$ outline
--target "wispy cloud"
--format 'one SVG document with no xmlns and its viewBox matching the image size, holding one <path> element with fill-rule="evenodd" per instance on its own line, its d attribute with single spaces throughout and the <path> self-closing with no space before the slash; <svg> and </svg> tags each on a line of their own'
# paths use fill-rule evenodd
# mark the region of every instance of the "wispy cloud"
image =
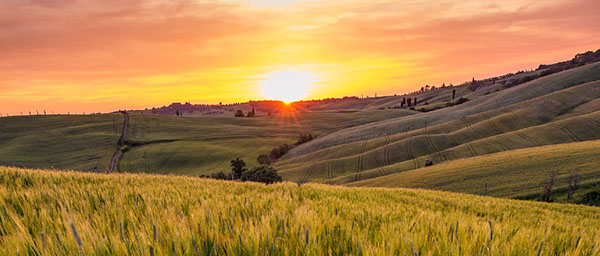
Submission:
<svg viewBox="0 0 600 256">
<path fill-rule="evenodd" d="M 425 83 L 460 82 L 472 76 L 480 77 L 534 67 L 541 62 L 551 62 L 566 59 L 578 52 L 600 48 L 600 2 L 594 0 L 552 1 L 424 1 L 359 0 L 343 1 L 274 1 L 114 0 L 100 1 L 76 0 L 3 0 L 0 4 L 0 112 L 17 113 L 26 109 L 79 104 L 88 111 L 106 111 L 122 108 L 165 104 L 171 101 L 191 101 L 200 102 L 239 101 L 262 97 L 255 78 L 279 68 L 301 67 L 314 73 L 319 81 L 309 97 L 320 97 L 380 93 L 399 93 L 419 87 Z"/>
</svg>

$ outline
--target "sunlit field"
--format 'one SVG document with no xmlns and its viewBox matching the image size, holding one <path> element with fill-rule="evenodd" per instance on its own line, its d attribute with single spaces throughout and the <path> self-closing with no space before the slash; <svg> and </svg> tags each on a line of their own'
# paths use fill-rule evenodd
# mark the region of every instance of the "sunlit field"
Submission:
<svg viewBox="0 0 600 256">
<path fill-rule="evenodd" d="M 581 206 L 518 201 L 444 192 L 408 189 L 351 188 L 325 185 L 284 183 L 268 185 L 209 180 L 185 177 L 138 174 L 96 174 L 18 169 L 2 167 L 0 171 L 0 255 L 72 255 L 76 254 L 157 255 L 187 254 L 192 255 L 460 255 L 598 255 L 600 251 L 600 208 Z"/>
</svg>

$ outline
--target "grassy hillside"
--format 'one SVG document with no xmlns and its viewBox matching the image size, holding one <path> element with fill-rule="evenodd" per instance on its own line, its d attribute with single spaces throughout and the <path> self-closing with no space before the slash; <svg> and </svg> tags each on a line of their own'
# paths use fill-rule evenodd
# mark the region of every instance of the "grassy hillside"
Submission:
<svg viewBox="0 0 600 256">
<path fill-rule="evenodd" d="M 253 183 L 236 183 L 171 176 L 119 174 L 99 174 L 16 169 L 0 167 L 0 255 L 41 254 L 65 255 L 82 254 L 155 255 L 178 254 L 232 255 L 469 255 L 596 255 L 600 253 L 600 208 L 591 207 L 519 201 L 445 192 L 405 189 L 348 188 L 313 184 L 300 186 L 288 183 L 267 186 Z"/>
<path fill-rule="evenodd" d="M 600 185 L 600 173 L 596 159 L 600 152 L 600 140 L 589 141 L 525 148 L 480 156 L 449 161 L 431 166 L 351 183 L 350 186 L 408 187 L 435 189 L 476 194 L 484 194 L 486 182 L 488 195 L 503 197 L 522 197 L 535 196 L 542 192 L 544 183 L 547 179 L 549 170 L 555 170 L 559 171 L 554 188 L 559 192 L 555 200 L 564 201 L 563 195 L 568 184 L 567 180 L 569 172 L 577 171 L 581 177 L 580 188 L 575 194 L 575 198 L 579 197 L 591 188 Z"/>
<path fill-rule="evenodd" d="M 600 101 L 600 62 L 537 79 L 521 85 L 490 94 L 484 94 L 466 103 L 452 107 L 368 124 L 338 131 L 295 148 L 285 157 L 275 164 L 285 179 L 290 180 L 324 182 L 338 184 L 345 184 L 380 177 L 373 184 L 366 181 L 362 184 L 383 185 L 391 174 L 413 170 L 423 167 L 426 161 L 430 160 L 437 164 L 450 161 L 517 149 L 555 144 L 594 140 L 600 139 Z M 529 186 L 539 186 L 539 180 L 527 180 Z M 548 170 L 538 165 L 538 171 L 545 174 Z M 593 182 L 590 176 L 581 178 L 586 182 Z M 402 186 L 407 185 L 391 182 L 389 186 Z M 531 193 L 525 190 L 512 193 Z M 439 182 L 447 181 L 442 178 Z"/>
<path fill-rule="evenodd" d="M 21 116 L 3 117 L 0 121 L 0 165 L 5 165 L 34 168 L 44 168 L 73 169 L 89 171 L 103 171 L 107 169 L 112 155 L 115 151 L 123 123 L 123 118 L 121 114 L 107 114 L 105 115 L 60 115 L 38 116 Z"/>
<path fill-rule="evenodd" d="M 205 174 L 229 170 L 229 160 L 239 157 L 243 159 L 250 165 L 255 165 L 257 155 L 267 153 L 273 148 L 285 143 L 292 144 L 297 140 L 299 133 L 309 133 L 321 135 L 352 126 L 413 114 L 411 110 L 394 110 L 392 111 L 314 111 L 287 113 L 251 118 L 217 117 L 179 117 L 171 116 L 130 114 L 127 139 L 133 146 L 123 156 L 119 165 L 121 171 L 138 172 L 173 173 L 193 175 Z M 123 124 L 123 116 L 119 114 L 105 114 L 101 115 L 71 115 L 23 116 L 1 117 L 0 122 L 0 164 L 20 167 L 70 169 L 104 172 L 108 167 L 117 147 Z"/>
<path fill-rule="evenodd" d="M 171 173 L 191 175 L 208 174 L 220 171 L 228 172 L 230 170 L 229 161 L 238 157 L 243 159 L 249 166 L 255 165 L 257 156 L 261 154 L 268 154 L 271 149 L 285 143 L 290 144 L 296 142 L 300 133 L 311 133 L 317 135 L 321 135 L 333 132 L 337 130 L 362 124 L 412 114 L 410 110 L 395 110 L 393 111 L 355 112 L 325 111 L 315 111 L 284 113 L 276 115 L 251 118 L 217 117 L 185 117 L 138 115 L 131 115 L 130 122 L 130 131 L 128 139 L 135 146 L 125 153 L 120 165 L 121 172 L 134 172 Z"/>
<path fill-rule="evenodd" d="M 289 157 L 294 157 L 335 146 L 353 142 L 379 138 L 383 136 L 397 135 L 409 131 L 456 120 L 471 115 L 493 110 L 542 96 L 554 92 L 585 83 L 600 80 L 600 63 L 594 63 L 540 78 L 520 85 L 478 98 L 457 106 L 424 113 L 377 122 L 342 130 L 296 148 L 290 152 Z"/>
</svg>

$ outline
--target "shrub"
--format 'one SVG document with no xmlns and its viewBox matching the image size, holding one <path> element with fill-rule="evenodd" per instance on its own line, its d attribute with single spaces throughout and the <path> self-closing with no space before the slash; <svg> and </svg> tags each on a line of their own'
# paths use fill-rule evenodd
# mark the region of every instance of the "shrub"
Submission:
<svg viewBox="0 0 600 256">
<path fill-rule="evenodd" d="M 585 194 L 584 195 L 581 201 L 581 203 L 589 205 L 598 206 L 600 206 L 600 192 L 598 191 L 592 191 Z"/>
<path fill-rule="evenodd" d="M 256 167 L 251 170 L 244 172 L 241 178 L 242 181 L 249 181 L 260 182 L 270 184 L 283 181 L 281 177 L 280 177 L 275 169 L 269 166 L 263 166 Z"/>
<path fill-rule="evenodd" d="M 227 175 L 221 171 L 222 172 L 216 173 L 212 173 L 210 177 L 213 179 L 222 180 L 228 180 L 230 176 L 231 175 Z"/>
<path fill-rule="evenodd" d="M 268 156 L 266 154 L 262 154 L 257 157 L 257 163 L 263 165 L 268 165 L 270 164 L 270 160 Z"/>
<path fill-rule="evenodd" d="M 242 110 L 236 110 L 235 117 L 243 117 L 245 116 Z"/>
<path fill-rule="evenodd" d="M 281 152 L 280 154 L 279 148 L 275 148 L 273 149 L 272 149 L 269 155 L 269 159 L 272 161 L 274 161 L 280 158 L 281 156 Z"/>
<path fill-rule="evenodd" d="M 289 145 L 287 144 L 282 144 L 284 145 L 280 145 L 279 150 L 281 156 L 282 156 L 287 153 L 289 152 Z"/>
<path fill-rule="evenodd" d="M 427 159 L 425 163 L 426 168 L 428 166 L 432 166 L 433 164 L 433 162 L 429 159 Z"/>
<path fill-rule="evenodd" d="M 469 99 L 464 97 L 460 97 L 456 102 L 450 102 L 446 103 L 447 108 L 448 107 L 461 104 L 466 102 L 470 100 Z"/>
</svg>

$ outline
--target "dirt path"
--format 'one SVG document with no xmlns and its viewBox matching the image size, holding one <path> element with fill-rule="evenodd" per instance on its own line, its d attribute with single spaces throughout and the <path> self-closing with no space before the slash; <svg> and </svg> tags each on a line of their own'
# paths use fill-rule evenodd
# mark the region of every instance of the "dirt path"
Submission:
<svg viewBox="0 0 600 256">
<path fill-rule="evenodd" d="M 123 153 L 124 152 L 120 149 L 125 145 L 125 141 L 127 137 L 127 130 L 129 122 L 129 116 L 127 112 L 123 111 L 121 112 L 124 116 L 124 122 L 123 126 L 122 135 L 120 139 L 119 140 L 119 144 L 117 150 L 113 156 L 111 160 L 111 161 L 108 172 L 111 173 L 118 167 L 119 163 L 119 161 Z"/>
</svg>

